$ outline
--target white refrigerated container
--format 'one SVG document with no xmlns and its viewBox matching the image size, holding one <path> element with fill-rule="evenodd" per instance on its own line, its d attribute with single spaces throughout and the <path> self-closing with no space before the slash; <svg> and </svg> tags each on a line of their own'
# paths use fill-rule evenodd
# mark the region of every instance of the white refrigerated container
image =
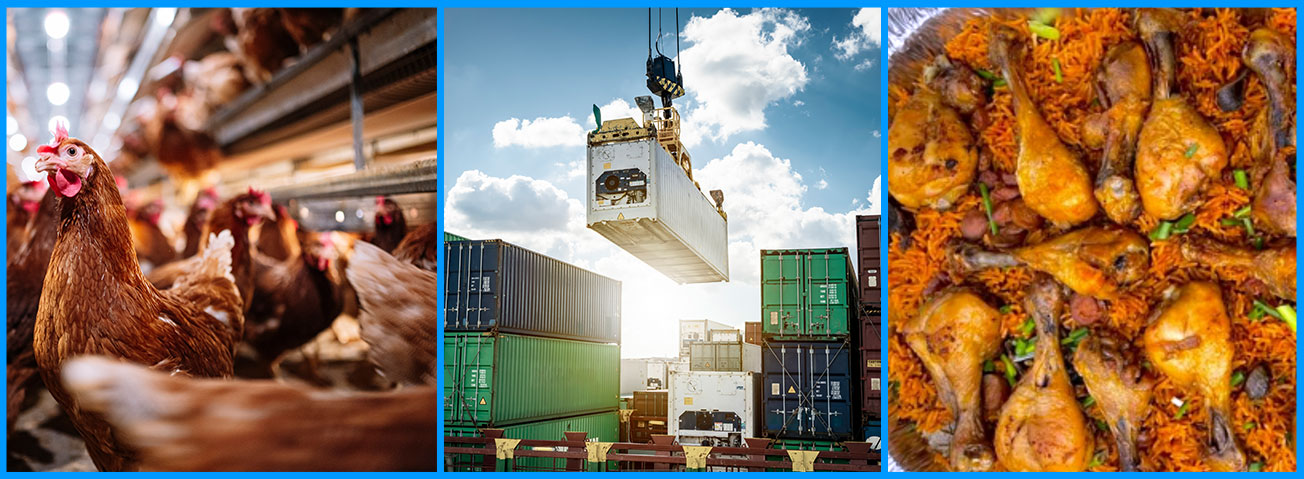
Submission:
<svg viewBox="0 0 1304 479">
<path fill-rule="evenodd" d="M 668 434 L 676 437 L 680 445 L 709 445 L 717 447 L 745 447 L 744 438 L 755 437 L 757 430 L 758 412 L 759 374 L 748 372 L 710 372 L 679 370 L 671 370 L 669 386 Z"/>
<path fill-rule="evenodd" d="M 587 153 L 587 226 L 674 281 L 680 284 L 719 282 L 729 280 L 727 221 L 724 216 L 655 138 L 631 119 L 620 119 L 604 123 L 602 131 L 591 133 Z M 628 131 L 629 138 L 594 140 L 594 134 L 609 132 L 612 127 L 618 132 Z"/>
</svg>

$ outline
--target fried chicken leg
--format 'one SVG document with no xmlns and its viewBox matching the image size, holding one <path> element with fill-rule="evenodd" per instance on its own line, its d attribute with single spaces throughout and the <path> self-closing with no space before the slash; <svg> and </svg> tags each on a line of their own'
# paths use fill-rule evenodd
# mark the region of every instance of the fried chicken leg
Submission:
<svg viewBox="0 0 1304 479">
<path fill-rule="evenodd" d="M 1074 394 L 1061 353 L 1058 333 L 1059 319 L 1066 301 L 1066 295 L 1059 284 L 1043 273 L 1032 284 L 1025 300 L 1025 308 L 1033 316 L 1038 335 L 1033 365 L 1026 371 L 1009 399 L 1001 409 L 995 433 L 995 447 L 999 462 L 1010 471 L 1031 472 L 1068 472 L 1084 470 L 1093 453 L 1093 440 Z"/>
<path fill-rule="evenodd" d="M 944 210 L 953 206 L 968 189 L 976 175 L 977 151 L 968 127 L 954 109 L 944 104 L 941 97 L 930 91 L 920 91 L 911 98 L 893 120 L 888 132 L 888 138 L 891 151 L 888 162 L 890 194 L 906 208 L 912 211 L 922 207 Z"/>
<path fill-rule="evenodd" d="M 1015 249 L 1008 253 L 987 251 L 973 244 L 963 243 L 953 247 L 950 258 L 955 270 L 962 272 L 997 267 L 1009 267 L 1023 265 L 1050 274 L 1078 293 L 1101 299 L 1114 299 L 1121 289 L 1141 279 L 1149 268 L 1149 251 L 1146 239 L 1128 229 L 1111 225 L 1102 227 L 1084 227 L 1038 244 Z"/>
<path fill-rule="evenodd" d="M 1181 251 L 1185 259 L 1209 267 L 1221 267 L 1244 268 L 1256 279 L 1264 283 L 1272 294 L 1280 298 L 1292 301 L 1296 301 L 1296 249 L 1293 244 L 1261 250 L 1257 250 L 1229 245 L 1205 238 L 1192 238 L 1182 244 Z"/>
<path fill-rule="evenodd" d="M 1024 62 L 1025 49 L 1017 31 L 1007 26 L 999 26 L 992 29 L 988 55 L 994 64 L 999 65 L 1012 92 L 1018 147 L 1016 170 L 1017 182 L 1025 203 L 1041 216 L 1058 226 L 1065 227 L 1082 223 L 1095 215 L 1098 209 L 1092 190 L 1089 173 L 1075 153 L 1065 146 L 1051 127 L 1041 116 L 1026 86 L 1021 68 Z"/>
<path fill-rule="evenodd" d="M 1127 341 L 1108 332 L 1098 330 L 1081 342 L 1076 351 L 1073 360 L 1076 371 L 1083 379 L 1088 390 L 1103 413 L 1118 450 L 1120 469 L 1125 472 L 1138 471 L 1139 461 L 1136 446 L 1137 431 L 1144 420 L 1152 394 L 1153 381 L 1142 377 L 1142 369 L 1134 351 L 1129 350 Z"/>
<path fill-rule="evenodd" d="M 1294 93 L 1291 89 L 1294 75 L 1295 50 L 1292 41 L 1274 30 L 1260 27 L 1251 34 L 1242 56 L 1244 63 L 1262 79 L 1268 91 L 1269 108 L 1261 111 L 1252 129 L 1250 145 L 1251 155 L 1258 164 L 1254 169 L 1255 192 L 1252 204 L 1252 215 L 1255 223 L 1265 230 L 1294 237 L 1296 233 L 1296 184 L 1291 166 L 1295 156 L 1282 150 L 1294 144 Z"/>
<path fill-rule="evenodd" d="M 1000 325 L 999 312 L 987 304 L 973 292 L 958 289 L 941 292 L 922 306 L 920 314 L 907 323 L 902 331 L 911 349 L 919 356 L 937 385 L 939 396 L 955 416 L 955 428 L 949 451 L 949 463 L 953 471 L 988 471 L 995 464 L 995 457 L 983 431 L 981 395 L 983 361 L 995 356 L 1000 346 Z"/>
<path fill-rule="evenodd" d="M 1209 431 L 1207 464 L 1217 471 L 1245 471 L 1245 460 L 1231 428 L 1232 415 L 1230 393 L 1231 364 L 1233 355 L 1230 338 L 1230 323 L 1219 287 L 1211 282 L 1193 282 L 1169 290 L 1151 318 L 1144 335 L 1144 347 L 1151 364 L 1170 379 L 1180 388 L 1197 392 L 1204 398 L 1209 414 Z"/>
<path fill-rule="evenodd" d="M 1132 173 L 1138 138 L 1151 98 L 1151 77 L 1146 55 L 1140 44 L 1129 41 L 1114 46 L 1106 55 L 1104 62 L 1096 75 L 1097 90 L 1108 108 L 1105 114 L 1107 123 L 1103 156 L 1096 180 L 1094 193 L 1102 208 L 1111 220 L 1120 224 L 1127 224 L 1140 214 L 1141 204 Z"/>
<path fill-rule="evenodd" d="M 1136 16 L 1136 28 L 1144 41 L 1151 65 L 1154 82 L 1154 100 L 1140 133 L 1135 168 L 1137 188 L 1145 211 L 1160 220 L 1174 220 L 1200 205 L 1209 180 L 1217 179 L 1228 162 L 1227 149 L 1220 134 L 1176 92 L 1176 58 L 1172 41 L 1180 27 L 1181 13 L 1168 9 L 1140 9 Z"/>
</svg>

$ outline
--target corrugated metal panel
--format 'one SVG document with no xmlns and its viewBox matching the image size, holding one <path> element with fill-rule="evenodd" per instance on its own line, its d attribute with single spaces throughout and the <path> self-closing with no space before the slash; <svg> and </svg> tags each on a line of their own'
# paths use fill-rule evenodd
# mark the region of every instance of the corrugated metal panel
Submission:
<svg viewBox="0 0 1304 479">
<path fill-rule="evenodd" d="M 621 286 L 620 282 L 499 240 L 481 240 L 445 243 L 445 264 L 441 266 L 445 274 L 445 331 L 472 331 L 518 333 L 597 342 L 616 343 L 620 342 Z"/>
<path fill-rule="evenodd" d="M 712 329 L 708 335 L 708 341 L 717 342 L 740 342 L 743 340 L 741 331 L 737 329 Z"/>
<path fill-rule="evenodd" d="M 846 248 L 826 248 L 828 249 L 761 250 L 761 290 L 763 331 L 768 339 L 791 340 L 840 339 L 851 334 L 858 307 L 853 267 Z"/>
<path fill-rule="evenodd" d="M 763 354 L 764 383 L 762 387 L 764 402 L 764 420 L 763 431 L 766 437 L 792 439 L 846 440 L 857 434 L 859 425 L 854 409 L 858 403 L 851 359 L 854 355 L 847 342 L 782 342 L 768 341 Z"/>
<path fill-rule="evenodd" d="M 629 142 L 604 144 L 588 148 L 587 226 L 669 278 L 681 284 L 729 281 L 727 222 L 718 212 L 712 203 L 653 138 Z M 619 170 L 636 170 L 645 176 L 642 194 L 636 199 L 623 199 L 619 205 L 598 196 L 597 183 L 604 173 Z"/>
<path fill-rule="evenodd" d="M 444 235 L 444 239 L 445 243 L 457 241 L 467 241 L 470 239 L 453 233 L 445 232 Z"/>
<path fill-rule="evenodd" d="M 676 436 L 681 444 L 700 445 L 705 441 L 714 446 L 743 447 L 743 438 L 756 436 L 759 405 L 757 395 L 759 375 L 751 372 L 725 372 L 671 371 L 669 393 L 668 434 Z"/>
<path fill-rule="evenodd" d="M 857 223 L 857 241 L 858 257 L 857 262 L 860 290 L 860 297 L 862 301 L 880 301 L 881 295 L 880 266 L 881 256 L 880 237 L 880 216 L 857 215 L 856 219 Z"/>
<path fill-rule="evenodd" d="M 761 364 L 761 355 L 760 346 L 738 341 L 714 341 L 710 342 L 697 342 L 690 345 L 689 371 L 760 372 Z"/>
<path fill-rule="evenodd" d="M 761 322 L 746 322 L 744 325 L 744 341 L 751 344 L 760 345 L 763 343 L 763 334 Z"/>
<path fill-rule="evenodd" d="M 507 334 L 447 333 L 444 340 L 444 424 L 486 427 L 510 425 L 618 408 L 619 386 L 619 345 Z"/>
<path fill-rule="evenodd" d="M 657 417 L 666 418 L 669 399 L 667 390 L 661 390 L 659 391 L 634 391 L 631 407 L 636 410 L 637 415 L 649 417 Z"/>
</svg>

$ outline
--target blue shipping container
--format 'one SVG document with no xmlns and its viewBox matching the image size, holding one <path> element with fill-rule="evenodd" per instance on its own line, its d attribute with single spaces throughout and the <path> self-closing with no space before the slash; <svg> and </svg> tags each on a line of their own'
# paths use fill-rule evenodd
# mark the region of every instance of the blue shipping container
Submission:
<svg viewBox="0 0 1304 479">
<path fill-rule="evenodd" d="M 853 439 L 860 431 L 855 409 L 859 400 L 854 389 L 856 384 L 851 357 L 856 356 L 848 342 L 787 342 L 767 341 L 762 354 L 764 382 L 762 389 L 764 408 L 763 435 L 770 438 L 827 440 L 840 441 Z"/>
<path fill-rule="evenodd" d="M 604 343 L 620 343 L 621 285 L 618 281 L 499 240 L 445 242 L 445 263 L 440 265 L 444 274 L 445 302 L 444 330 L 448 332 L 500 332 Z"/>
</svg>

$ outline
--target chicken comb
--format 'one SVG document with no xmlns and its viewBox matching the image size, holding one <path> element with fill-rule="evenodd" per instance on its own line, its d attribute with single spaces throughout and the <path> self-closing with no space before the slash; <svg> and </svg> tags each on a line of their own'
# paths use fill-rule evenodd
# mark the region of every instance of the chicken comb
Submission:
<svg viewBox="0 0 1304 479">
<path fill-rule="evenodd" d="M 258 199 L 259 202 L 267 205 L 271 205 L 271 198 L 269 194 L 265 191 L 258 190 L 251 186 L 250 186 L 248 190 L 248 194 Z"/>
</svg>

